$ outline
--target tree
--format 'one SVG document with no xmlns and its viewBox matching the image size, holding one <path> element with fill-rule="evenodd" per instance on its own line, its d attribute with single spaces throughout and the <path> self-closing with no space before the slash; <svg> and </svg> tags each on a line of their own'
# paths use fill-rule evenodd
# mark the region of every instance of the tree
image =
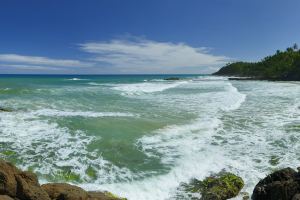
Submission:
<svg viewBox="0 0 300 200">
<path fill-rule="evenodd" d="M 298 49 L 298 45 L 296 43 L 293 45 L 293 49 L 296 50 Z"/>
</svg>

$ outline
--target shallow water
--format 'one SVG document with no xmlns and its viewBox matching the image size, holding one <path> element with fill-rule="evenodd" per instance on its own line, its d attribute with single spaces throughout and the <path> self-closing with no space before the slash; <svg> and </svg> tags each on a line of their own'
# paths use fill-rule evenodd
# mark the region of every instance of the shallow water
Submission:
<svg viewBox="0 0 300 200">
<path fill-rule="evenodd" d="M 244 190 L 250 193 L 259 179 L 276 169 L 289 166 L 294 167 L 299 166 L 300 156 L 300 85 L 294 82 L 236 81 L 229 81 L 224 77 L 182 75 L 181 81 L 164 81 L 165 76 L 140 76 L 0 76 L 0 107 L 13 108 L 14 112 L 0 112 L 0 156 L 15 163 L 20 167 L 36 172 L 42 182 L 57 181 L 71 182 L 90 190 L 107 190 L 133 200 L 177 199 L 179 183 L 187 182 L 192 178 L 201 179 L 224 169 L 240 175 L 246 182 Z"/>
</svg>

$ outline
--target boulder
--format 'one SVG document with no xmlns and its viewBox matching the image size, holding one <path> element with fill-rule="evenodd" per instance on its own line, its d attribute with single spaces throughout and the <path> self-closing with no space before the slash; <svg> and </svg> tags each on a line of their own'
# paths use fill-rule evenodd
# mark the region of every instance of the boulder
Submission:
<svg viewBox="0 0 300 200">
<path fill-rule="evenodd" d="M 30 172 L 21 172 L 20 174 L 16 175 L 17 185 L 17 197 L 22 200 L 51 200 L 47 193 L 41 188 L 36 175 Z"/>
<path fill-rule="evenodd" d="M 0 200 L 127 200 L 124 198 L 120 198 L 108 192 L 87 192 L 81 188 L 73 185 L 62 183 L 52 183 L 41 185 L 39 184 L 37 176 L 34 173 L 26 171 L 22 171 L 18 169 L 10 163 L 0 160 Z"/>
<path fill-rule="evenodd" d="M 19 174 L 20 172 L 17 168 L 10 163 L 0 160 L 0 195 L 7 195 L 12 197 L 16 197 L 17 189 L 17 182 L 15 178 L 15 174 Z"/>
<path fill-rule="evenodd" d="M 48 194 L 52 200 L 87 200 L 88 198 L 88 194 L 86 191 L 79 187 L 72 185 L 64 183 L 48 183 L 50 184 L 45 184 L 41 186 Z"/>
<path fill-rule="evenodd" d="M 290 168 L 284 168 L 286 169 L 279 170 L 269 175 L 265 178 L 260 181 L 259 182 L 255 187 L 252 195 L 252 199 L 255 200 L 279 200 L 277 199 L 284 200 L 294 200 L 299 199 L 300 187 L 299 180 L 300 182 L 300 173 Z"/>
<path fill-rule="evenodd" d="M 232 198 L 238 195 L 244 185 L 242 178 L 231 173 L 225 172 L 221 172 L 221 173 L 208 177 L 201 181 L 196 179 L 192 180 L 191 184 L 186 185 L 184 190 L 187 192 L 192 193 L 200 193 L 201 195 L 201 200 L 224 200 Z"/>
</svg>

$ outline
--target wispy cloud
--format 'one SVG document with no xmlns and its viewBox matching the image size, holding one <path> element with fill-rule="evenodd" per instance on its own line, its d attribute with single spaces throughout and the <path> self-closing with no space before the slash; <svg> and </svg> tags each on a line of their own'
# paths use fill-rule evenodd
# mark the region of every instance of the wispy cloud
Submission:
<svg viewBox="0 0 300 200">
<path fill-rule="evenodd" d="M 93 66 L 93 63 L 78 61 L 80 60 L 64 59 L 55 59 L 44 57 L 33 56 L 29 56 L 14 54 L 0 54 L 0 63 L 2 66 L 4 65 L 8 67 L 28 69 L 49 69 L 53 68 L 57 69 L 59 67 L 89 67 Z"/>
<path fill-rule="evenodd" d="M 158 42 L 144 39 L 135 39 L 134 41 L 128 40 L 112 40 L 108 42 L 92 42 L 80 44 L 80 49 L 93 55 L 92 60 L 101 64 L 105 64 L 118 69 L 122 72 L 131 72 L 135 73 L 152 72 L 156 73 L 163 72 L 171 72 L 179 68 L 188 67 L 186 68 L 196 67 L 201 68 L 205 71 L 207 67 L 216 67 L 224 64 L 229 61 L 229 58 L 225 56 L 218 56 L 211 54 L 207 48 L 199 47 L 193 47 L 183 43 Z"/>
</svg>

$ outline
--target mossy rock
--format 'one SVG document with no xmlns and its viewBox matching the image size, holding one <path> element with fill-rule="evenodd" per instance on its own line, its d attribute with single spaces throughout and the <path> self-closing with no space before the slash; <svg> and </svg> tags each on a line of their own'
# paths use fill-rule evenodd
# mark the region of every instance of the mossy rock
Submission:
<svg viewBox="0 0 300 200">
<path fill-rule="evenodd" d="M 3 151 L 0 153 L 6 156 L 11 156 L 16 154 L 17 153 L 11 150 L 7 150 Z"/>
<path fill-rule="evenodd" d="M 111 193 L 112 192 L 106 192 L 108 191 L 104 192 L 105 196 L 106 196 L 112 199 L 119 200 L 128 200 L 126 198 L 122 198 L 116 195 Z"/>
<path fill-rule="evenodd" d="M 62 180 L 63 180 L 67 182 L 71 182 L 80 183 L 81 181 L 80 175 L 75 173 L 70 170 L 65 171 L 61 170 L 63 171 L 59 171 L 55 176 L 55 179 Z"/>
<path fill-rule="evenodd" d="M 187 184 L 184 186 L 186 191 L 192 193 L 200 193 L 201 195 L 201 200 L 224 200 L 232 198 L 238 195 L 244 185 L 242 178 L 231 173 L 223 172 L 214 176 L 208 177 L 206 178 L 202 181 L 195 179 L 192 180 L 190 184 Z"/>
<path fill-rule="evenodd" d="M 97 173 L 95 169 L 93 167 L 89 166 L 86 170 L 86 175 L 87 173 L 88 177 L 94 180 L 97 178 Z"/>
<path fill-rule="evenodd" d="M 11 109 L 0 107 L 0 112 L 12 112 L 14 110 Z"/>
</svg>

